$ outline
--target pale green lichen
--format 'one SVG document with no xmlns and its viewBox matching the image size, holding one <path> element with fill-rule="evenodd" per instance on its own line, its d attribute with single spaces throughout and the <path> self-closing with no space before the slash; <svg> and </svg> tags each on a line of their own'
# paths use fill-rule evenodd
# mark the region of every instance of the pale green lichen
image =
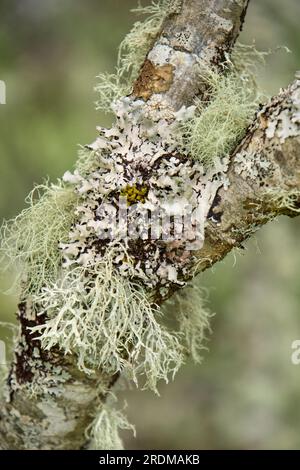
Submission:
<svg viewBox="0 0 300 470">
<path fill-rule="evenodd" d="M 243 136 L 254 115 L 261 97 L 256 82 L 256 69 L 263 60 L 265 53 L 260 53 L 252 46 L 237 45 L 230 60 L 229 57 L 221 75 L 219 71 L 207 67 L 201 62 L 201 79 L 206 83 L 207 89 L 206 99 L 195 99 L 196 111 L 194 116 L 183 124 L 184 144 L 193 159 L 199 160 L 207 165 L 211 165 L 220 158 L 229 154 Z"/>
<path fill-rule="evenodd" d="M 168 374 L 175 374 L 182 362 L 181 348 L 178 339 L 158 323 L 159 309 L 151 304 L 145 291 L 133 282 L 117 273 L 113 265 L 115 255 L 112 249 L 90 266 L 77 266 L 68 268 L 56 283 L 43 288 L 40 293 L 35 296 L 34 300 L 41 308 L 38 314 L 46 314 L 48 319 L 44 324 L 32 328 L 32 333 L 40 338 L 43 348 L 50 350 L 53 346 L 58 346 L 66 353 L 73 353 L 77 355 L 79 368 L 87 372 L 100 368 L 108 374 L 113 374 L 126 370 L 136 382 L 138 374 L 145 376 L 146 386 L 157 392 L 157 381 L 161 379 L 168 381 Z"/>
<path fill-rule="evenodd" d="M 111 104 L 120 97 L 128 94 L 130 89 L 130 84 L 129 86 L 126 80 L 125 83 L 117 70 L 117 74 L 110 74 L 106 72 L 102 73 L 97 76 L 98 80 L 99 80 L 97 86 L 94 88 L 98 95 L 98 99 L 96 102 L 96 109 L 101 110 L 105 112 L 111 112 Z"/>
<path fill-rule="evenodd" d="M 75 165 L 75 169 L 79 172 L 78 173 L 84 177 L 87 177 L 90 173 L 92 170 L 97 168 L 98 161 L 96 152 L 85 147 L 80 147 L 77 157 Z"/>
<path fill-rule="evenodd" d="M 199 160 L 207 165 L 213 164 L 217 159 L 230 153 L 234 146 L 243 136 L 257 105 L 249 91 L 244 87 L 243 82 L 238 79 L 236 74 L 231 72 L 221 76 L 216 72 L 209 70 L 205 78 L 209 86 L 208 102 L 204 102 L 198 99 L 195 101 L 196 107 L 196 112 L 193 118 L 185 123 L 183 129 L 185 146 L 187 147 L 192 158 Z"/>
<path fill-rule="evenodd" d="M 200 288 L 196 280 L 179 291 L 171 298 L 167 302 L 163 308 L 170 312 L 172 311 L 176 311 L 176 319 L 179 324 L 179 329 L 178 336 L 180 341 L 183 345 L 185 354 L 193 359 L 195 363 L 202 363 L 202 353 L 206 348 L 205 344 L 210 333 L 211 333 L 210 320 L 213 315 L 205 305 L 205 302 L 202 288 Z"/>
<path fill-rule="evenodd" d="M 75 217 L 74 212 L 77 201 L 77 197 L 72 188 L 65 187 L 61 182 L 56 185 L 50 185 L 46 184 L 35 187 L 26 200 L 28 207 L 14 219 L 3 223 L 1 231 L 0 262 L 2 270 L 13 270 L 16 275 L 16 283 L 18 287 L 22 286 L 23 295 L 37 293 L 43 286 L 54 281 L 57 277 L 61 267 L 61 252 L 58 245 L 67 239 L 71 225 Z"/>
<path fill-rule="evenodd" d="M 264 195 L 266 199 L 271 205 L 275 207 L 276 212 L 280 212 L 280 210 L 287 210 L 292 212 L 299 213 L 300 211 L 299 200 L 300 202 L 300 190 L 296 189 L 291 190 L 280 188 L 276 189 L 270 189 L 266 190 Z"/>
<path fill-rule="evenodd" d="M 94 421 L 86 433 L 87 437 L 90 441 L 89 450 L 123 450 L 123 443 L 119 436 L 119 430 L 128 430 L 132 431 L 135 437 L 135 427 L 129 423 L 126 417 L 121 410 L 116 409 L 109 403 L 107 404 L 101 405 L 100 409 Z"/>
<path fill-rule="evenodd" d="M 153 2 L 149 5 L 144 7 L 140 5 L 131 11 L 140 15 L 146 15 L 145 21 L 138 21 L 134 24 L 132 29 L 126 36 L 120 45 L 118 55 L 117 69 L 115 74 L 111 74 L 103 73 L 98 76 L 99 81 L 95 89 L 98 94 L 98 100 L 95 107 L 106 112 L 110 111 L 111 103 L 120 97 L 128 94 L 134 81 L 137 77 L 146 55 L 156 37 L 169 10 L 170 0 L 158 0 Z"/>
<path fill-rule="evenodd" d="M 262 65 L 263 67 L 266 63 L 266 59 L 273 51 L 261 51 L 256 48 L 255 44 L 244 44 L 237 42 L 234 47 L 230 57 L 227 58 L 228 62 L 232 66 L 234 70 L 239 76 L 244 85 L 250 92 L 255 94 L 256 99 L 265 96 L 261 94 L 257 80 L 259 69 Z"/>
</svg>

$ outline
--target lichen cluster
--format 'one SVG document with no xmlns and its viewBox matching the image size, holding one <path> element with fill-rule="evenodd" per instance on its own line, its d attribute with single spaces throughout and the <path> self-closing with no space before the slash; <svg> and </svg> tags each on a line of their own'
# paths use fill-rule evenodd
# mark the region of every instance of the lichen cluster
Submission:
<svg viewBox="0 0 300 470">
<path fill-rule="evenodd" d="M 234 169 L 235 173 L 241 176 L 242 178 L 247 179 L 259 181 L 262 185 L 266 175 L 274 171 L 272 164 L 264 155 L 259 152 L 249 152 L 242 149 L 235 157 L 235 164 Z"/>
<path fill-rule="evenodd" d="M 297 79 L 289 89 L 288 96 L 284 90 L 272 106 L 263 106 L 257 114 L 257 123 L 252 127 L 251 131 L 255 132 L 263 122 L 264 123 L 265 139 L 264 146 L 258 147 L 255 142 L 247 148 L 241 150 L 235 155 L 234 162 L 234 170 L 236 174 L 241 175 L 242 178 L 258 182 L 260 187 L 264 187 L 267 175 L 269 180 L 273 176 L 278 172 L 278 166 L 276 161 L 271 161 L 265 148 L 270 142 L 273 152 L 278 151 L 278 156 L 282 151 L 282 146 L 286 140 L 297 136 L 299 132 L 300 114 L 300 94 L 299 87 L 300 81 Z M 299 195 L 297 190 L 287 188 L 270 189 L 266 186 L 262 198 L 278 209 L 287 209 L 291 211 L 297 211 L 297 202 Z"/>
<path fill-rule="evenodd" d="M 197 260 L 196 251 L 203 247 L 206 220 L 218 189 L 228 185 L 227 173 L 230 151 L 243 134 L 256 103 L 249 73 L 243 72 L 228 62 L 223 76 L 211 69 L 201 79 L 207 82 L 207 103 L 197 101 L 187 108 L 183 105 L 177 112 L 171 109 L 154 94 L 148 101 L 126 96 L 144 58 L 170 8 L 180 8 L 179 2 L 158 1 L 138 11 L 150 15 L 145 23 L 137 22 L 120 47 L 117 73 L 113 77 L 103 76 L 97 90 L 100 94 L 98 108 L 111 109 L 117 120 L 111 129 L 98 128 L 99 136 L 93 144 L 82 150 L 74 172 L 67 172 L 58 185 L 38 187 L 29 197 L 29 208 L 14 220 L 4 225 L 1 252 L 11 264 L 16 264 L 23 298 L 30 294 L 33 319 L 41 319 L 30 330 L 33 338 L 38 339 L 44 352 L 57 348 L 76 357 L 79 369 L 91 375 L 97 368 L 109 376 L 125 372 L 138 384 L 141 376 L 145 386 L 157 392 L 157 382 L 161 379 L 166 381 L 175 374 L 187 354 L 200 363 L 203 344 L 209 331 L 209 314 L 202 304 L 199 288 L 189 286 L 170 302 L 175 302 L 179 325 L 177 331 L 171 331 L 161 323 L 164 310 L 158 305 L 175 291 L 185 287 Z M 116 429 L 129 427 L 121 413 L 103 405 L 91 431 L 95 447 L 113 448 L 121 446 Z M 158 224 L 153 232 L 153 214 L 158 214 Z M 122 210 L 126 211 L 126 219 L 119 216 Z M 36 394 L 35 383 L 30 390 Z M 175 229 L 174 220 L 180 220 Z M 43 193 L 36 199 L 36 193 Z"/>
<path fill-rule="evenodd" d="M 162 307 L 165 315 L 171 316 L 171 312 L 175 312 L 179 326 L 179 330 L 178 335 L 183 346 L 185 354 L 193 359 L 194 362 L 200 364 L 203 358 L 203 352 L 206 348 L 206 344 L 208 336 L 211 332 L 210 324 L 210 320 L 213 315 L 209 309 L 205 305 L 203 289 L 199 285 L 199 281 L 195 280 L 171 297 Z"/>
<path fill-rule="evenodd" d="M 290 89 L 289 98 L 286 97 L 286 103 L 281 109 L 275 106 L 270 110 L 269 115 L 268 126 L 266 130 L 266 137 L 275 141 L 277 140 L 279 144 L 283 144 L 288 138 L 299 136 L 300 108 L 300 81 L 298 78 Z M 260 113 L 263 114 L 264 110 Z"/>
<path fill-rule="evenodd" d="M 17 326 L 11 323 L 4 322 L 0 322 L 0 327 L 5 329 L 9 331 L 10 335 L 6 338 L 5 345 L 5 351 L 3 351 L 6 357 L 1 357 L 0 366 L 0 399 L 6 400 L 9 393 L 7 385 L 7 381 L 9 376 L 9 372 L 10 372 L 8 363 L 10 358 L 14 353 L 17 343 L 18 334 L 18 330 Z"/>
<path fill-rule="evenodd" d="M 109 404 L 102 405 L 92 425 L 86 432 L 88 440 L 90 440 L 90 449 L 93 450 L 101 449 L 110 450 L 118 450 L 123 449 L 123 444 L 119 436 L 119 430 L 130 430 L 135 434 L 135 428 L 128 421 L 122 410 L 115 409 L 112 403 L 107 403 Z"/>
<path fill-rule="evenodd" d="M 4 222 L 1 228 L 0 263 L 2 270 L 14 271 L 17 286 L 19 292 L 22 285 L 22 296 L 33 294 L 40 291 L 41 287 L 56 280 L 61 269 L 62 255 L 58 244 L 68 239 L 69 230 L 75 217 L 75 208 L 77 204 L 77 196 L 72 189 L 60 182 L 56 185 L 43 184 L 36 187 L 29 195 L 26 200 L 28 207 L 14 219 Z"/>
<path fill-rule="evenodd" d="M 203 336 L 199 324 L 206 330 L 207 324 L 206 319 L 199 317 L 199 322 L 195 322 L 195 331 L 200 332 L 198 342 L 191 338 L 191 332 L 186 315 L 182 316 L 182 331 L 179 335 L 168 331 L 159 322 L 161 312 L 155 302 L 169 295 L 169 290 L 184 286 L 193 262 L 193 251 L 202 247 L 205 220 L 216 191 L 225 181 L 223 172 L 228 162 L 219 160 L 219 167 L 208 170 L 202 164 L 189 159 L 187 153 L 177 153 L 176 131 L 193 110 L 183 108 L 168 121 L 155 110 L 150 109 L 146 121 L 143 114 L 143 100 L 132 103 L 129 98 L 123 98 L 115 104 L 117 122 L 111 130 L 99 129 L 100 137 L 89 147 L 93 153 L 92 162 L 87 162 L 89 170 L 85 171 L 82 159 L 74 173 L 67 172 L 64 176 L 64 184 L 69 185 L 77 195 L 76 218 L 69 233 L 69 240 L 59 244 L 63 260 L 61 273 L 57 280 L 44 287 L 32 298 L 38 307 L 38 315 L 44 315 L 48 320 L 32 329 L 32 333 L 39 337 L 45 350 L 57 345 L 67 353 L 75 353 L 78 358 L 78 367 L 88 372 L 98 367 L 110 375 L 126 370 L 136 382 L 138 375 L 144 376 L 144 384 L 157 392 L 157 381 L 161 379 L 168 380 L 168 374 L 174 374 L 182 362 L 186 348 L 180 341 L 184 336 L 193 351 L 194 358 Z M 168 232 L 166 221 L 183 210 L 186 203 L 197 209 L 190 220 L 190 224 L 176 239 L 174 233 Z M 120 198 L 125 198 L 125 208 L 131 207 L 125 226 L 112 227 L 112 216 L 118 211 Z M 149 210 L 160 213 L 160 233 L 158 238 L 149 238 L 147 214 Z M 138 220 L 139 233 L 136 237 L 127 231 L 130 223 Z"/>
<path fill-rule="evenodd" d="M 279 188 L 277 189 L 266 189 L 264 196 L 267 202 L 272 207 L 273 205 L 275 209 L 274 211 L 274 215 L 282 210 L 291 212 L 296 214 L 300 212 L 299 202 L 300 196 L 300 191 L 296 189 L 292 189 L 288 190 L 288 189 Z"/>
<path fill-rule="evenodd" d="M 232 58 L 227 60 L 222 74 L 200 62 L 199 67 L 201 71 L 200 77 L 207 87 L 206 98 L 195 99 L 195 112 L 191 119 L 187 120 L 183 125 L 184 143 L 192 158 L 199 160 L 206 165 L 211 165 L 220 158 L 230 154 L 233 149 L 242 138 L 253 118 L 261 97 L 256 81 L 256 67 L 263 62 L 265 53 L 259 52 L 254 47 L 238 44 L 233 51 Z"/>
<path fill-rule="evenodd" d="M 98 94 L 97 108 L 106 112 L 110 112 L 112 103 L 121 97 L 129 94 L 133 84 L 137 77 L 146 55 L 157 35 L 168 12 L 172 12 L 176 11 L 176 2 L 173 0 L 153 0 L 150 5 L 144 7 L 140 5 L 131 11 L 137 14 L 146 16 L 145 20 L 135 22 L 131 30 L 126 36 L 120 45 L 118 53 L 118 60 L 115 74 L 111 74 L 103 73 L 98 76 L 98 83 L 95 90 Z"/>
<path fill-rule="evenodd" d="M 44 350 L 59 346 L 66 354 L 73 353 L 77 356 L 79 368 L 89 373 L 98 368 L 109 374 L 125 371 L 137 382 L 137 376 L 143 376 L 144 385 L 157 391 L 157 380 L 168 380 L 169 374 L 174 375 L 183 361 L 186 348 L 181 341 L 184 335 L 196 358 L 195 347 L 199 348 L 202 332 L 197 321 L 195 326 L 200 334 L 198 343 L 191 339 L 186 314 L 182 318 L 181 334 L 172 333 L 160 324 L 161 312 L 155 302 L 169 295 L 170 290 L 184 286 L 193 262 L 193 251 L 202 247 L 205 220 L 217 189 L 226 183 L 225 170 L 228 161 L 220 159 L 214 169 L 207 169 L 201 163 L 190 160 L 183 146 L 178 150 L 177 132 L 185 119 L 189 118 L 195 107 L 182 108 L 170 118 L 165 116 L 165 111 L 149 108 L 145 119 L 142 100 L 133 101 L 125 97 L 115 104 L 117 122 L 111 130 L 99 129 L 100 137 L 90 146 L 92 161 L 84 162 L 82 158 L 74 173 L 67 172 L 62 183 L 55 187 L 47 187 L 40 200 L 31 202 L 30 208 L 16 220 L 5 226 L 4 246 L 15 243 L 13 252 L 16 260 L 21 252 L 22 271 L 29 277 L 30 289 L 25 282 L 23 293 L 30 292 L 34 306 L 34 314 L 46 320 L 29 329 L 35 339 L 39 338 Z M 185 203 L 197 209 L 190 221 L 190 225 L 177 239 L 167 231 L 167 225 L 162 222 L 160 239 L 143 238 L 142 234 L 147 232 L 146 215 L 149 210 L 158 210 L 164 222 L 181 210 Z M 129 220 L 139 220 L 139 237 L 133 237 L 129 234 L 111 233 L 111 218 L 106 208 L 115 209 L 120 197 L 129 196 L 131 212 Z M 105 231 L 111 235 L 103 238 L 99 235 Z M 25 245 L 20 233 L 27 234 Z M 206 318 L 201 326 L 207 327 Z M 21 279 L 26 282 L 24 274 Z"/>
<path fill-rule="evenodd" d="M 64 275 L 55 285 L 45 288 L 35 299 L 41 306 L 39 315 L 46 314 L 48 319 L 46 323 L 32 328 L 32 333 L 40 337 L 43 348 L 48 350 L 57 345 L 67 353 L 77 354 L 79 368 L 87 373 L 99 368 L 110 376 L 125 370 L 137 383 L 137 374 L 142 373 L 145 377 L 146 385 L 156 391 L 157 381 L 161 379 L 168 380 L 168 373 L 177 371 L 182 361 L 181 349 L 178 339 L 158 324 L 159 310 L 151 304 L 140 287 L 114 271 L 113 264 L 116 255 L 113 250 L 84 267 L 78 265 L 67 270 Z"/>
<path fill-rule="evenodd" d="M 149 111 L 148 118 L 144 117 L 144 103 L 141 99 L 134 102 L 128 98 L 123 98 L 115 104 L 115 109 L 117 120 L 113 130 L 99 129 L 100 137 L 90 146 L 93 153 L 93 162 L 88 176 L 82 175 L 78 169 L 72 174 L 68 172 L 64 177 L 64 181 L 74 186 L 77 193 L 80 197 L 80 203 L 76 210 L 78 219 L 70 234 L 70 242 L 62 247 L 64 252 L 66 265 L 71 265 L 75 262 L 80 265 L 85 265 L 104 255 L 108 245 L 115 245 L 115 250 L 121 249 L 119 255 L 115 257 L 115 266 L 120 273 L 128 277 L 128 273 L 148 288 L 155 289 L 157 294 L 163 297 L 172 284 L 183 285 L 193 261 L 193 251 L 202 247 L 205 220 L 211 204 L 218 188 L 226 183 L 225 171 L 228 160 L 219 160 L 213 168 L 207 169 L 203 165 L 188 158 L 188 152 L 182 147 L 178 153 L 177 133 L 184 119 L 189 117 L 194 108 L 182 109 L 175 114 L 172 121 Z M 183 227 L 179 234 L 171 233 L 167 222 L 173 217 L 184 214 L 185 210 L 190 212 L 190 223 Z M 125 201 L 131 206 L 126 220 L 120 218 L 120 197 L 128 196 Z M 149 222 L 148 217 L 149 210 L 152 214 L 159 214 L 159 224 L 153 234 L 153 217 Z M 130 233 L 129 228 L 137 221 L 137 233 Z M 111 220 L 118 216 L 118 225 L 114 226 Z M 131 270 L 133 263 L 134 275 Z"/>
</svg>

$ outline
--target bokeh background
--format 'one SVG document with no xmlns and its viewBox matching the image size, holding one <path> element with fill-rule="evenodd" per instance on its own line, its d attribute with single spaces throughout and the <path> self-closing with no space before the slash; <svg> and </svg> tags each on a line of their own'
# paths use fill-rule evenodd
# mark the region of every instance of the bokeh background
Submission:
<svg viewBox="0 0 300 470">
<path fill-rule="evenodd" d="M 161 386 L 161 398 L 146 392 L 127 391 L 120 394 L 128 403 L 127 414 L 138 430 L 134 440 L 129 433 L 124 435 L 127 448 L 188 449 L 300 448 L 300 367 L 291 364 L 291 342 L 300 338 L 300 251 L 299 246 L 300 220 L 282 218 L 263 229 L 245 247 L 243 254 L 231 255 L 212 270 L 202 275 L 201 282 L 209 291 L 209 306 L 216 314 L 212 322 L 213 332 L 201 367 L 188 363 L 181 371 L 173 383 Z M 0 78 L 7 84 L 7 104 L 0 107 L 0 216 L 6 218 L 16 215 L 24 206 L 24 199 L 34 184 L 40 182 L 47 174 L 53 181 L 74 164 L 78 145 L 90 142 L 95 138 L 95 125 L 108 125 L 111 119 L 94 110 L 96 75 L 101 71 L 113 71 L 116 63 L 117 47 L 135 19 L 129 10 L 137 5 L 135 0 L 0 0 Z M 270 95 L 291 81 L 300 63 L 300 0 L 251 0 L 241 41 L 249 44 L 255 39 L 257 47 L 264 50 L 284 45 L 291 50 L 290 54 L 280 51 L 271 55 L 260 75 L 260 83 Z M 13 321 L 16 300 L 6 295 L 0 295 L 0 320 Z M 0 335 L 2 339 L 9 336 L 9 332 L 1 328 Z"/>
</svg>

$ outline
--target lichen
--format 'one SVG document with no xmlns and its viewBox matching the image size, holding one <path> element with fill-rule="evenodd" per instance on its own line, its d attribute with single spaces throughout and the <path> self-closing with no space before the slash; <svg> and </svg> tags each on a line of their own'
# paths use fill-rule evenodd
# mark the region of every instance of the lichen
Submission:
<svg viewBox="0 0 300 470">
<path fill-rule="evenodd" d="M 103 73 L 98 76 L 99 81 L 95 89 L 98 94 L 97 108 L 107 112 L 111 111 L 111 104 L 122 96 L 129 94 L 132 86 L 145 59 L 147 53 L 157 35 L 168 12 L 172 12 L 177 11 L 178 7 L 169 0 L 158 0 L 145 7 L 140 5 L 131 11 L 140 15 L 146 15 L 145 21 L 138 21 L 134 24 L 132 29 L 126 36 L 120 45 L 118 53 L 117 69 L 115 74 L 111 74 Z"/>
<path fill-rule="evenodd" d="M 263 51 L 256 49 L 255 43 L 251 44 L 244 44 L 237 41 L 230 56 L 227 56 L 227 62 L 239 76 L 240 79 L 251 95 L 252 92 L 257 99 L 265 97 L 259 87 L 257 80 L 259 70 L 261 67 L 266 65 L 266 58 L 274 52 L 270 50 Z"/>
<path fill-rule="evenodd" d="M 100 409 L 92 425 L 87 429 L 86 433 L 87 437 L 90 441 L 90 450 L 123 450 L 123 443 L 119 436 L 119 430 L 128 430 L 132 431 L 135 437 L 135 428 L 128 421 L 122 410 L 118 410 L 113 407 L 111 403 L 108 403 L 100 406 Z"/>
<path fill-rule="evenodd" d="M 289 89 L 289 96 L 286 97 L 284 106 L 279 111 L 277 106 L 270 110 L 267 123 L 266 134 L 267 139 L 278 140 L 279 144 L 283 144 L 288 138 L 299 136 L 300 120 L 300 81 L 298 78 Z M 260 114 L 264 115 L 264 110 L 263 108 Z"/>
<path fill-rule="evenodd" d="M 29 196 L 29 208 L 14 220 L 4 225 L 1 252 L 19 271 L 19 284 L 24 284 L 22 296 L 29 295 L 34 306 L 32 320 L 37 320 L 35 326 L 29 328 L 34 340 L 39 340 L 42 352 L 60 349 L 64 354 L 76 355 L 79 370 L 91 375 L 98 370 L 109 377 L 124 373 L 136 382 L 157 392 L 158 380 L 168 381 L 177 371 L 187 354 L 200 363 L 207 334 L 210 330 L 210 314 L 204 306 L 200 290 L 196 285 L 185 287 L 197 260 L 197 251 L 203 247 L 206 221 L 219 187 L 227 187 L 228 155 L 245 131 L 257 103 L 256 88 L 246 60 L 243 66 L 240 51 L 232 62 L 228 59 L 222 74 L 201 64 L 201 80 L 206 83 L 206 99 L 175 111 L 154 94 L 165 92 L 173 81 L 174 64 L 158 64 L 149 60 L 143 63 L 155 82 L 135 94 L 134 98 L 127 96 L 149 49 L 169 12 L 176 13 L 182 2 L 161 0 L 137 11 L 149 15 L 144 23 L 138 22 L 120 45 L 116 75 L 100 76 L 98 108 L 115 112 L 116 121 L 111 129 L 98 128 L 99 135 L 95 142 L 81 150 L 74 172 L 65 172 L 62 183 L 37 187 Z M 122 448 L 117 429 L 132 429 L 122 413 L 107 403 L 102 405 L 90 431 L 94 448 L 107 450 Z M 31 364 L 36 379 L 26 389 L 31 396 L 43 395 L 48 389 L 53 400 L 62 395 L 67 378 L 59 367 L 43 372 L 42 361 L 38 351 Z M 183 287 L 168 304 L 177 308 L 178 331 L 169 330 L 163 323 L 164 308 L 157 306 L 172 293 Z M 130 211 L 127 219 L 114 227 L 113 221 L 124 200 Z M 158 234 L 149 233 L 148 212 L 159 213 Z M 170 226 L 177 216 L 187 215 L 191 217 L 178 224 L 181 232 Z M 137 221 L 138 233 L 128 230 Z M 159 60 L 163 61 L 166 56 L 162 54 Z"/>
<path fill-rule="evenodd" d="M 62 257 L 59 248 L 59 243 L 67 239 L 74 216 L 74 211 L 77 201 L 77 196 L 73 190 L 59 182 L 56 186 L 47 184 L 36 186 L 26 199 L 28 207 L 14 219 L 4 222 L 1 229 L 0 263 L 2 270 L 12 270 L 16 276 L 16 283 L 18 287 L 22 286 L 22 295 L 37 293 L 43 286 L 56 279 L 60 270 Z"/>
<path fill-rule="evenodd" d="M 137 382 L 137 373 L 145 375 L 145 384 L 157 392 L 156 384 L 159 379 L 168 380 L 168 375 L 177 371 L 182 361 L 180 345 L 176 337 L 168 332 L 158 323 L 159 309 L 150 303 L 145 293 L 141 288 L 115 272 L 114 265 L 115 253 L 111 251 L 95 262 L 91 260 L 86 266 L 76 266 L 66 270 L 56 284 L 43 288 L 41 292 L 34 297 L 34 301 L 41 306 L 38 315 L 46 315 L 48 319 L 44 324 L 31 328 L 32 334 L 39 338 L 44 349 L 49 350 L 54 346 L 58 346 L 66 353 L 76 354 L 78 359 L 78 367 L 88 373 L 98 368 L 111 375 L 126 370 Z M 142 368 L 139 364 L 143 356 Z"/>
<path fill-rule="evenodd" d="M 178 292 L 167 301 L 163 307 L 163 311 L 169 313 L 176 312 L 176 319 L 179 325 L 178 333 L 179 341 L 183 344 L 185 355 L 192 358 L 194 362 L 200 364 L 202 361 L 202 352 L 207 349 L 205 345 L 208 337 L 211 332 L 210 320 L 213 315 L 205 305 L 204 293 L 202 288 L 199 285 L 199 281 L 196 279 Z"/>
<path fill-rule="evenodd" d="M 211 166 L 216 160 L 229 154 L 241 139 L 251 121 L 258 106 L 258 94 L 253 72 L 251 68 L 252 60 L 247 54 L 243 55 L 240 49 L 235 62 L 228 61 L 222 74 L 218 71 L 208 67 L 201 63 L 201 79 L 206 84 L 207 90 L 206 97 L 195 100 L 196 111 L 193 117 L 183 123 L 182 131 L 184 138 L 184 143 L 191 157 L 202 162 L 207 166 Z M 246 57 L 243 67 L 241 57 Z"/>
<path fill-rule="evenodd" d="M 274 206 L 276 212 L 280 212 L 280 210 L 287 210 L 295 214 L 300 212 L 300 191 L 297 189 L 280 188 L 272 189 L 271 188 L 266 190 L 263 196 L 265 197 L 267 202 L 273 207 Z"/>
<path fill-rule="evenodd" d="M 138 187 L 137 185 L 133 185 L 133 186 L 128 185 L 120 192 L 121 196 L 126 198 L 127 202 L 128 206 L 129 205 L 140 202 L 144 203 L 146 201 L 146 197 L 148 193 L 148 188 L 145 186 Z"/>
<path fill-rule="evenodd" d="M 242 150 L 235 155 L 234 162 L 234 170 L 236 174 L 240 175 L 244 179 L 259 180 L 263 184 L 264 179 L 267 174 L 271 174 L 274 170 L 272 163 L 265 157 L 265 155 L 259 152 L 253 152 Z"/>
</svg>

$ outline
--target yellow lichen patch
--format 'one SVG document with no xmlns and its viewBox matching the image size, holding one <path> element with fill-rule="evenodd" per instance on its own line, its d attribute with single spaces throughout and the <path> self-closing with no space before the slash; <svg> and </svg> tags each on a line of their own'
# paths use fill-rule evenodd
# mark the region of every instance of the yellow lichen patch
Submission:
<svg viewBox="0 0 300 470">
<path fill-rule="evenodd" d="M 146 199 L 148 192 L 148 187 L 144 186 L 139 187 L 135 185 L 132 186 L 128 185 L 121 191 L 121 197 L 126 197 L 127 201 L 127 205 L 129 206 L 139 202 L 144 203 Z"/>
<path fill-rule="evenodd" d="M 144 63 L 141 73 L 139 77 L 135 83 L 133 89 L 133 94 L 137 97 L 142 99 L 147 100 L 155 93 L 160 93 L 168 91 L 173 81 L 173 71 L 174 67 L 170 64 L 168 64 L 161 66 L 155 66 L 152 62 L 147 59 Z"/>
</svg>

